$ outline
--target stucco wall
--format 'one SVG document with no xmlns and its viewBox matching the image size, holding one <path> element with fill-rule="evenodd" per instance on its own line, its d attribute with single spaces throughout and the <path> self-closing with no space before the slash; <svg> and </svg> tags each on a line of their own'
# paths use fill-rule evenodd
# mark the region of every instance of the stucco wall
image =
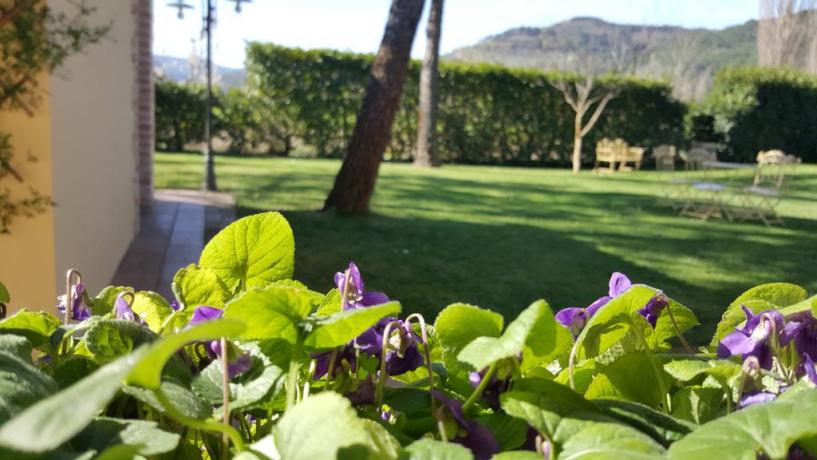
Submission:
<svg viewBox="0 0 817 460">
<path fill-rule="evenodd" d="M 11 134 L 15 155 L 14 166 L 27 181 L 24 185 L 5 178 L 2 185 L 11 189 L 32 186 L 42 193 L 52 196 L 58 205 L 33 219 L 19 218 L 12 225 L 10 235 L 0 235 L 0 278 L 12 294 L 11 311 L 21 308 L 54 310 L 57 294 L 64 289 L 66 269 L 74 267 L 80 270 L 90 291 L 95 292 L 109 284 L 121 259 L 138 228 L 137 142 L 135 113 L 136 84 L 134 3 L 139 0 L 88 0 L 87 4 L 98 7 L 92 21 L 97 24 L 111 23 L 111 31 L 102 43 L 90 46 L 82 54 L 71 56 L 56 75 L 43 75 L 39 86 L 44 95 L 32 118 L 20 111 L 0 113 L 0 131 Z M 71 3 L 64 0 L 47 0 L 55 12 L 71 10 Z M 29 154 L 37 156 L 37 163 L 19 161 Z"/>
<path fill-rule="evenodd" d="M 34 218 L 17 218 L 12 225 L 12 234 L 0 235 L 0 279 L 8 288 L 11 294 L 11 310 L 25 307 L 32 309 L 54 308 L 56 288 L 53 275 L 55 269 L 53 228 L 54 224 L 54 213 L 50 210 Z M 27 192 L 30 186 L 47 196 L 52 194 L 51 146 L 49 100 L 44 97 L 31 118 L 22 111 L 0 112 L 0 131 L 11 134 L 11 141 L 14 152 L 13 165 L 26 182 L 21 184 L 9 177 L 3 179 L 2 186 L 10 189 L 12 193 Z M 40 77 L 40 87 L 47 88 L 49 79 L 46 74 Z M 37 158 L 36 162 L 23 161 L 29 155 Z"/>
<path fill-rule="evenodd" d="M 53 191 L 57 206 L 54 210 L 55 279 L 58 286 L 64 284 L 64 273 L 71 266 L 80 270 L 89 289 L 94 293 L 108 284 L 138 227 L 138 219 L 135 141 L 135 66 L 133 49 L 135 24 L 132 1 L 93 0 L 88 2 L 98 8 L 95 14 L 96 22 L 113 24 L 108 37 L 82 54 L 71 57 L 60 73 L 65 77 L 53 76 L 50 83 L 51 141 L 52 145 Z M 50 0 L 49 4 L 56 10 L 68 8 L 70 3 L 63 0 Z"/>
</svg>

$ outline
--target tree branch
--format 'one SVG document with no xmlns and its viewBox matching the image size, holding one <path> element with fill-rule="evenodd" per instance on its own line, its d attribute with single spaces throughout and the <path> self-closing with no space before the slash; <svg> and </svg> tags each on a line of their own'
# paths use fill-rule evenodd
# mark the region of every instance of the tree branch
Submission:
<svg viewBox="0 0 817 460">
<path fill-rule="evenodd" d="M 612 100 L 615 96 L 615 92 L 608 92 L 601 100 L 587 124 L 583 127 L 580 133 L 582 137 L 586 135 L 592 128 L 598 120 L 601 114 L 610 100 Z"/>
</svg>

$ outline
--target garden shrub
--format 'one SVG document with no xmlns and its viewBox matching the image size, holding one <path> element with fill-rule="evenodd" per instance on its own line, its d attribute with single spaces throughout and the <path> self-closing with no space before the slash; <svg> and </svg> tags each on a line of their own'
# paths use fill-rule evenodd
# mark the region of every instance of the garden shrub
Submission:
<svg viewBox="0 0 817 460">
<path fill-rule="evenodd" d="M 506 68 L 498 66 L 443 63 L 440 67 L 440 91 L 438 125 L 440 158 L 448 162 L 492 164 L 537 164 L 566 161 L 572 144 L 574 115 L 560 93 L 549 85 L 548 81 L 579 78 L 575 75 Z M 372 56 L 332 51 L 307 51 L 268 44 L 252 43 L 248 48 L 248 78 L 251 96 L 268 109 L 271 116 L 264 121 L 274 129 L 282 130 L 319 155 L 334 157 L 342 156 L 350 140 L 365 89 L 372 60 Z M 597 139 L 604 137 L 621 137 L 633 144 L 648 147 L 664 143 L 679 143 L 683 138 L 684 105 L 671 97 L 671 88 L 666 83 L 608 76 L 600 81 L 602 85 L 615 87 L 620 94 L 609 106 L 601 120 L 586 138 L 586 152 L 590 155 Z M 416 145 L 419 62 L 411 63 L 400 106 L 392 128 L 392 140 L 386 155 L 387 160 L 410 160 Z M 174 107 L 165 107 L 161 110 L 172 111 Z"/>
<path fill-rule="evenodd" d="M 157 79 L 155 83 L 155 143 L 158 150 L 183 151 L 188 144 L 204 141 L 204 124 L 206 89 L 203 85 L 191 83 L 179 83 L 164 79 Z"/>
<path fill-rule="evenodd" d="M 780 149 L 810 162 L 817 161 L 817 141 L 812 134 L 817 131 L 817 113 L 810 108 L 817 105 L 817 77 L 796 70 L 775 68 L 732 68 L 723 70 L 716 75 L 712 90 L 698 111 L 703 116 L 712 117 L 715 132 L 727 143 L 728 151 L 725 158 L 753 163 L 759 150 Z"/>
<path fill-rule="evenodd" d="M 817 300 L 795 284 L 769 283 L 748 290 L 727 307 L 710 344 L 694 350 L 682 335 L 697 324 L 694 313 L 664 292 L 614 273 L 602 296 L 586 308 L 570 307 L 555 312 L 545 300 L 534 301 L 513 320 L 474 305 L 454 304 L 443 308 L 432 325 L 418 314 L 402 314 L 401 303 L 368 288 L 354 263 L 334 275 L 336 288 L 320 294 L 294 279 L 294 237 L 286 220 L 276 212 L 241 218 L 214 237 L 204 248 L 198 263 L 179 269 L 173 281 L 174 300 L 129 287 L 110 286 L 91 296 L 77 271 L 68 271 L 68 292 L 58 301 L 62 319 L 49 313 L 21 310 L 0 322 L 0 457 L 5 458 L 170 458 L 303 459 L 346 458 L 411 459 L 589 459 L 812 458 L 817 452 L 817 370 L 811 357 L 817 354 Z M 14 296 L 0 284 L 0 307 Z"/>
</svg>

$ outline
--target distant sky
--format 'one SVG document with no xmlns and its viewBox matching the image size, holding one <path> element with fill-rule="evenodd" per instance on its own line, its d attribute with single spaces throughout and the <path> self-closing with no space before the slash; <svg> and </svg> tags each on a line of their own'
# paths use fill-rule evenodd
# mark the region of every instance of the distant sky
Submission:
<svg viewBox="0 0 817 460">
<path fill-rule="evenodd" d="M 481 39 L 514 27 L 527 26 L 543 27 L 578 16 L 592 16 L 618 23 L 661 25 L 677 25 L 686 27 L 721 28 L 757 18 L 758 0 L 445 0 L 444 18 L 441 47 L 443 53 L 475 43 Z M 242 67 L 245 41 L 261 41 L 302 48 L 328 48 L 357 52 L 374 52 L 379 45 L 391 0 L 256 0 L 243 6 L 242 14 L 234 13 L 234 1 L 215 0 L 218 5 L 218 20 L 214 37 L 215 63 L 230 67 Z M 195 42 L 200 37 L 202 0 L 184 0 L 195 8 L 187 11 L 183 20 L 177 19 L 176 10 L 166 6 L 169 0 L 154 0 L 154 53 L 185 58 L 203 49 L 201 42 Z M 425 46 L 425 18 L 431 0 L 426 0 L 426 9 L 412 49 L 413 57 L 421 57 Z"/>
</svg>

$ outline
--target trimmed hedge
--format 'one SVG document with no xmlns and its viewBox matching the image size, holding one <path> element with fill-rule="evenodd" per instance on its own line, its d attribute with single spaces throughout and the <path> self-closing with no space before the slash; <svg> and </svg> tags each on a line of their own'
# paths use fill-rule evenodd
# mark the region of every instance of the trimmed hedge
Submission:
<svg viewBox="0 0 817 460">
<path fill-rule="evenodd" d="M 470 65 L 445 63 L 440 68 L 439 145 L 441 158 L 449 162 L 504 164 L 532 164 L 566 160 L 572 141 L 573 114 L 560 93 L 549 85 L 548 81 L 578 78 L 569 74 L 546 73 L 487 65 Z M 348 143 L 365 88 L 373 56 L 321 50 L 307 51 L 268 44 L 252 43 L 248 50 L 249 81 L 254 91 L 274 106 L 286 108 L 300 140 L 320 155 L 341 156 Z M 685 106 L 670 96 L 671 89 L 666 83 L 620 78 L 604 78 L 600 84 L 616 87 L 619 92 L 595 129 L 586 138 L 586 151 L 590 154 L 597 139 L 604 136 L 621 137 L 631 143 L 648 147 L 666 142 L 677 143 L 682 141 Z M 415 61 L 411 66 L 400 108 L 396 117 L 387 159 L 410 160 L 416 141 L 418 85 L 420 63 Z"/>
<path fill-rule="evenodd" d="M 727 151 L 722 153 L 722 157 L 736 161 L 754 162 L 758 150 L 779 149 L 798 156 L 809 162 L 817 161 L 817 110 L 817 78 L 799 71 L 787 69 L 759 68 L 731 68 L 723 70 L 716 75 L 712 91 L 702 105 L 695 110 L 696 116 L 692 118 L 700 122 L 708 119 L 710 123 L 708 129 L 727 145 Z"/>
</svg>

